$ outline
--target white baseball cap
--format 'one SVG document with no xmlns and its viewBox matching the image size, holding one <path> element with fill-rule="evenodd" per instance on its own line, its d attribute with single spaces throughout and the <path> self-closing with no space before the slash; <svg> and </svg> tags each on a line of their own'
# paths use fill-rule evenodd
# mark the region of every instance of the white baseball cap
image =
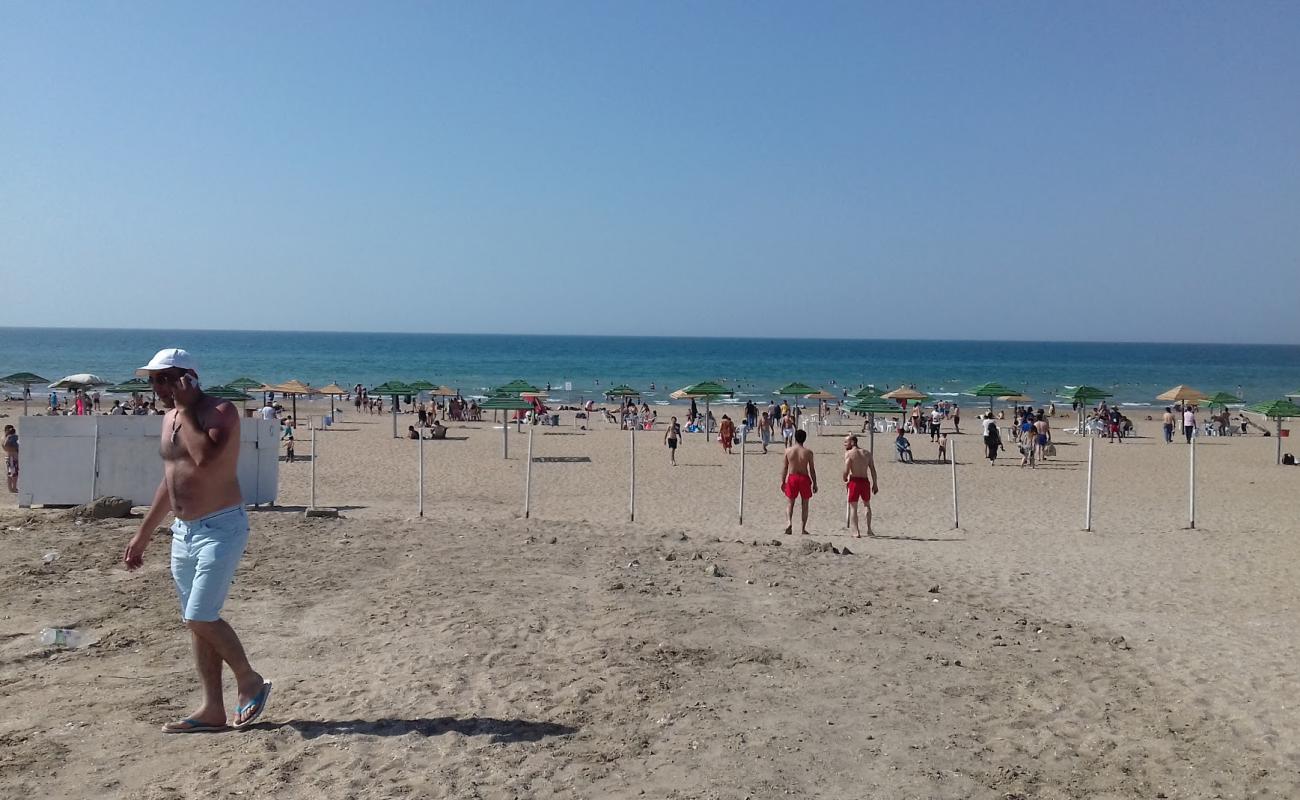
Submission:
<svg viewBox="0 0 1300 800">
<path fill-rule="evenodd" d="M 157 352 L 148 364 L 135 370 L 138 377 L 148 377 L 150 373 L 173 368 L 179 368 L 197 373 L 197 365 L 192 356 L 185 350 L 177 348 L 167 348 Z"/>
</svg>

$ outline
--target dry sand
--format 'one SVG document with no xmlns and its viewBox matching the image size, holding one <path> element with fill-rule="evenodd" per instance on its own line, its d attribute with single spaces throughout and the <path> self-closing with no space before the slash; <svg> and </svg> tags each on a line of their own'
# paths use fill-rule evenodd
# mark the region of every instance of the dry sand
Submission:
<svg viewBox="0 0 1300 800">
<path fill-rule="evenodd" d="M 637 522 L 627 523 L 628 433 L 534 428 L 534 456 L 587 456 L 592 462 L 534 464 L 532 520 L 521 519 L 526 436 L 511 432 L 511 458 L 502 461 L 500 428 L 453 425 L 448 442 L 426 442 L 426 517 L 416 518 L 416 442 L 392 439 L 389 419 L 348 414 L 336 429 L 319 434 L 318 502 L 344 509 L 340 520 L 305 520 L 311 461 L 281 465 L 281 507 L 253 513 L 253 536 L 226 610 L 257 665 L 277 686 L 265 719 L 252 732 L 163 737 L 157 726 L 194 708 L 198 695 L 166 565 L 167 537 L 155 540 L 143 571 L 128 575 L 117 563 L 131 520 L 76 524 L 54 510 L 0 510 L 5 555 L 0 563 L 0 797 L 19 797 L 890 798 L 1291 798 L 1300 794 L 1300 719 L 1297 715 L 1298 470 L 1274 467 L 1272 438 L 1204 439 L 1198 447 L 1198 529 L 1186 530 L 1187 448 L 1150 438 L 1096 446 L 1095 533 L 1081 533 L 1084 441 L 1063 437 L 1059 458 L 1034 471 L 981 462 L 977 436 L 956 436 L 963 529 L 951 531 L 950 471 L 942 464 L 897 465 L 884 438 L 876 540 L 852 540 L 844 532 L 839 434 L 812 438 L 823 470 L 807 540 L 849 547 L 852 555 L 805 551 L 801 537 L 782 536 L 785 502 L 777 493 L 780 455 L 748 451 L 746 523 L 735 522 L 740 459 L 691 436 L 670 468 L 660 433 L 638 434 Z M 49 624 L 94 631 L 99 644 L 71 652 L 41 647 L 34 634 Z M 925 436 L 910 437 L 920 458 L 934 457 Z M 297 451 L 311 454 L 304 430 Z"/>
</svg>

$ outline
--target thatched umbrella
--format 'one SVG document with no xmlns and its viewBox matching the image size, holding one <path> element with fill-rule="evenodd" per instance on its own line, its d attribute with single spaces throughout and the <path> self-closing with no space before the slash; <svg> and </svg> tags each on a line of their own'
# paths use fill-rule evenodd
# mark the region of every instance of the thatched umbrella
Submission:
<svg viewBox="0 0 1300 800">
<path fill-rule="evenodd" d="M 293 421 L 296 427 L 298 416 L 296 412 L 296 397 L 299 395 L 307 395 L 315 392 L 309 385 L 299 380 L 294 379 L 277 385 L 265 385 L 259 388 L 263 391 L 276 392 L 290 396 L 291 400 Z"/>
</svg>

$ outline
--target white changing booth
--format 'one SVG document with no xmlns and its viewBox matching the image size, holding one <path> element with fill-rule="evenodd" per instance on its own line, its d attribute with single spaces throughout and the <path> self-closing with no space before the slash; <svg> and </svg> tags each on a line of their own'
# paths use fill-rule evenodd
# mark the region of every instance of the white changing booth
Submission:
<svg viewBox="0 0 1300 800">
<path fill-rule="evenodd" d="M 118 496 L 129 500 L 135 505 L 150 505 L 163 474 L 159 449 L 163 415 L 145 416 L 29 416 L 18 419 L 21 463 L 18 506 L 82 504 L 100 496 Z M 245 505 L 274 504 L 278 487 L 279 428 L 274 420 L 240 419 L 240 448 L 237 473 Z"/>
</svg>

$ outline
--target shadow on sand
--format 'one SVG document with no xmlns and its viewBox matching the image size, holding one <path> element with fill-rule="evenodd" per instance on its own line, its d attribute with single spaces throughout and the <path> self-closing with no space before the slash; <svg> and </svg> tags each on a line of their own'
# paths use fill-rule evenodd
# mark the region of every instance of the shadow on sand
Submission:
<svg viewBox="0 0 1300 800">
<path fill-rule="evenodd" d="M 491 743 L 536 742 L 548 737 L 573 735 L 579 728 L 561 724 L 514 719 L 499 719 L 487 717 L 471 717 L 465 718 L 441 717 L 405 719 L 394 718 L 335 720 L 291 720 L 279 723 L 260 723 L 252 725 L 250 729 L 273 730 L 288 728 L 294 730 L 307 739 L 328 735 L 400 736 L 413 733 L 425 736 L 437 736 L 453 732 L 468 736 L 488 736 Z"/>
</svg>

